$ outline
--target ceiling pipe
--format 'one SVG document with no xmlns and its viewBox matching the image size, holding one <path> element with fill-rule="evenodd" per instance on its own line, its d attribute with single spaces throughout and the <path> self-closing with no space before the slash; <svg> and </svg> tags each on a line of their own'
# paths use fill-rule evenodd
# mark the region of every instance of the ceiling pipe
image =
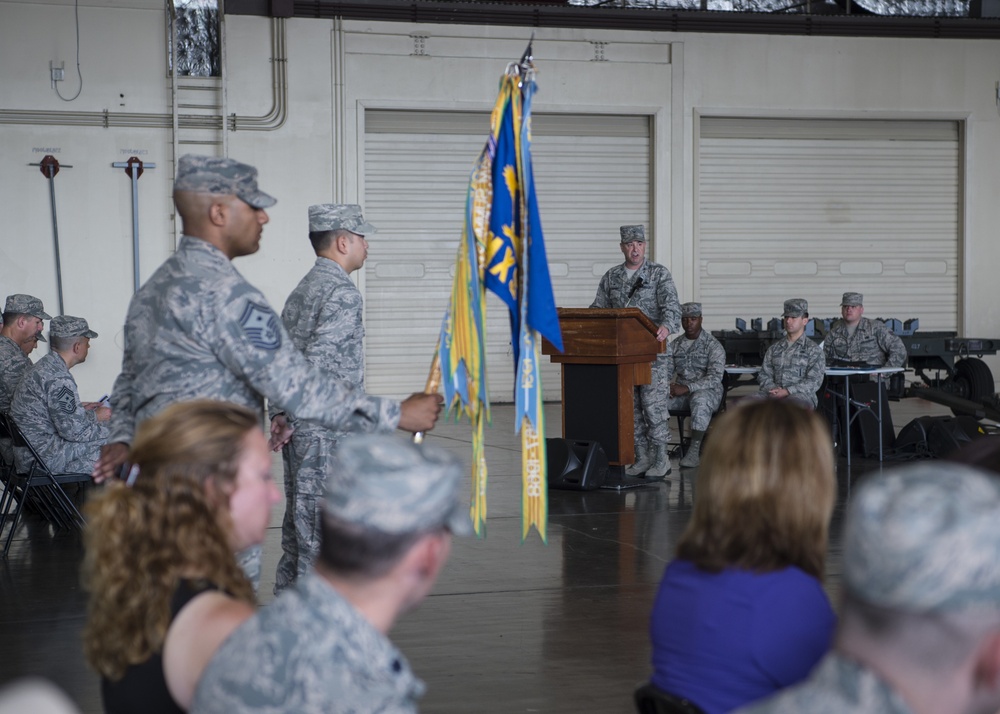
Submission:
<svg viewBox="0 0 1000 714">
<path fill-rule="evenodd" d="M 224 125 L 231 131 L 243 130 L 254 131 L 272 131 L 281 127 L 287 119 L 288 93 L 287 78 L 286 31 L 284 18 L 272 18 L 270 25 L 272 57 L 272 106 L 266 115 L 258 116 L 240 116 L 233 113 L 225 123 L 221 115 L 210 116 L 200 115 L 179 115 L 179 127 L 187 129 L 221 129 Z M 168 129 L 174 125 L 171 113 L 143 113 L 111 112 L 106 109 L 94 112 L 0 109 L 0 124 L 19 124 L 114 128 L 120 127 L 135 128 Z"/>
</svg>

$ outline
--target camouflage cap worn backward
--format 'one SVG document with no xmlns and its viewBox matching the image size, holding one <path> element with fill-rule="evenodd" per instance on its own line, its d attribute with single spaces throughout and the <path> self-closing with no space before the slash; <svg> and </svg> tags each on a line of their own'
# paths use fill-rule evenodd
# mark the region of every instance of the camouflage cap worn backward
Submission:
<svg viewBox="0 0 1000 714">
<path fill-rule="evenodd" d="M 620 243 L 625 244 L 631 242 L 646 242 L 646 239 L 643 225 L 624 225 L 620 227 Z"/>
<path fill-rule="evenodd" d="M 259 190 L 257 183 L 257 168 L 229 158 L 186 154 L 178 160 L 177 174 L 174 185 L 174 190 L 236 196 L 251 206 L 258 209 L 271 207 L 277 202 L 275 198 Z"/>
<path fill-rule="evenodd" d="M 1000 479 L 964 465 L 945 462 L 933 462 L 896 469 L 869 479 L 854 498 L 848 510 L 844 543 L 844 574 L 846 587 L 863 601 L 890 609 L 917 612 L 954 611 L 981 605 L 1000 612 L 1000 490 Z"/>
<path fill-rule="evenodd" d="M 361 207 L 356 204 L 317 204 L 309 207 L 309 232 L 320 232 L 338 230 L 346 230 L 366 237 L 377 232 L 376 228 L 364 220 Z"/>
<path fill-rule="evenodd" d="M 842 297 L 841 306 L 863 306 L 863 296 L 861 293 L 853 292 L 845 292 Z"/>
<path fill-rule="evenodd" d="M 681 317 L 698 317 L 702 316 L 702 305 L 698 302 L 689 302 L 681 304 Z"/>
<path fill-rule="evenodd" d="M 4 314 L 26 314 L 44 320 L 52 320 L 51 316 L 44 312 L 43 305 L 41 300 L 33 296 L 25 294 L 12 294 L 7 297 L 4 309 Z"/>
<path fill-rule="evenodd" d="M 338 444 L 336 470 L 328 481 L 324 507 L 325 513 L 334 519 L 397 535 L 431 530 L 445 525 L 456 535 L 471 535 L 472 527 L 467 506 L 460 501 L 459 493 L 464 471 L 459 460 L 441 448 L 426 444 L 417 445 L 391 435 L 366 435 L 348 438 Z"/>
<path fill-rule="evenodd" d="M 50 337 L 55 337 L 66 338 L 83 336 L 82 337 L 94 338 L 98 337 L 98 333 L 90 330 L 87 322 L 84 318 L 65 315 L 53 317 L 50 323 Z"/>
<path fill-rule="evenodd" d="M 807 300 L 799 298 L 786 300 L 783 305 L 783 317 L 800 317 L 804 315 L 808 312 L 808 304 Z"/>
</svg>

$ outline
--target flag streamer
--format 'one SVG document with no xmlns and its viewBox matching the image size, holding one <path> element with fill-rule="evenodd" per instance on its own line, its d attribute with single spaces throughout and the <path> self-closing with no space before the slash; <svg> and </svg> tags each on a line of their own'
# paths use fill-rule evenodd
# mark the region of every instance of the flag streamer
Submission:
<svg viewBox="0 0 1000 714">
<path fill-rule="evenodd" d="M 484 427 L 489 418 L 489 402 L 485 361 L 485 290 L 495 293 L 508 309 L 515 370 L 515 428 L 522 436 L 522 541 L 534 526 L 543 540 L 547 539 L 547 488 L 544 417 L 540 369 L 540 337 L 544 337 L 561 351 L 562 345 L 532 174 L 530 121 L 531 101 L 536 88 L 529 46 L 521 62 L 510 64 L 500 81 L 499 93 L 492 112 L 488 140 L 471 173 L 467 194 L 465 223 L 458 252 L 450 302 L 443 319 L 438 348 L 445 402 L 450 411 L 469 416 L 473 429 L 473 487 L 471 516 L 478 535 L 485 535 L 487 470 L 484 449 Z"/>
</svg>

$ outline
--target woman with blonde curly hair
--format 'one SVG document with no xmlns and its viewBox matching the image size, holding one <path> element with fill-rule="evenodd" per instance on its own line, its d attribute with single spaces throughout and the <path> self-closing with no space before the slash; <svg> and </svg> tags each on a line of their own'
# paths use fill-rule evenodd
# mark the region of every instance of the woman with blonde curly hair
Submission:
<svg viewBox="0 0 1000 714">
<path fill-rule="evenodd" d="M 813 412 L 788 400 L 756 400 L 727 411 L 716 423 L 698 471 L 692 517 L 679 542 L 676 559 L 669 564 L 660 585 L 651 620 L 653 685 L 664 692 L 689 700 L 709 714 L 731 711 L 805 678 L 830 646 L 836 622 L 834 613 L 822 586 L 829 527 L 836 487 L 832 445 L 825 421 Z"/>
<path fill-rule="evenodd" d="M 91 595 L 83 640 L 86 659 L 102 678 L 102 693 L 106 712 L 183 712 L 189 707 L 199 676 L 219 644 L 254 611 L 254 590 L 237 563 L 235 553 L 264 540 L 272 507 L 281 497 L 270 476 L 271 458 L 256 414 L 246 408 L 219 401 L 201 400 L 174 404 L 139 426 L 129 457 L 134 469 L 128 483 L 114 482 L 88 505 L 83 580 Z"/>
</svg>

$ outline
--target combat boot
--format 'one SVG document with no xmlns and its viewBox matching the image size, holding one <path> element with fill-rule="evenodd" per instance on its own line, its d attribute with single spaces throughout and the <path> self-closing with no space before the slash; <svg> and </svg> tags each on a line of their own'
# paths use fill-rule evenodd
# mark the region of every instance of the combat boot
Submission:
<svg viewBox="0 0 1000 714">
<path fill-rule="evenodd" d="M 679 465 L 684 468 L 696 468 L 700 463 L 700 450 L 705 433 L 704 431 L 692 430 L 691 435 L 691 439 L 687 450 Z"/>
<path fill-rule="evenodd" d="M 625 476 L 640 476 L 647 472 L 653 465 L 653 460 L 648 448 L 642 448 L 637 450 L 636 457 L 634 464 L 627 466 L 625 472 Z"/>
<path fill-rule="evenodd" d="M 657 443 L 655 447 L 655 452 L 652 466 L 646 471 L 645 478 L 651 481 L 658 480 L 662 480 L 671 473 L 671 469 L 666 444 Z"/>
</svg>

